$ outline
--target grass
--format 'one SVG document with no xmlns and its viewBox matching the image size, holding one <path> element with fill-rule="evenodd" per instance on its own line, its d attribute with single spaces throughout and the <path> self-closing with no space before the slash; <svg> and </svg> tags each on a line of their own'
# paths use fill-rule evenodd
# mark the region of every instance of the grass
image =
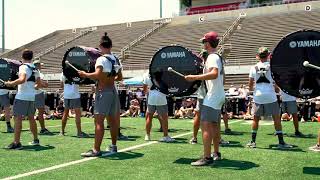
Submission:
<svg viewBox="0 0 320 180">
<path fill-rule="evenodd" d="M 296 138 L 292 136 L 294 132 L 292 122 L 283 122 L 284 132 L 286 132 L 285 141 L 290 144 L 297 146 L 290 150 L 279 150 L 273 147 L 277 144 L 277 138 L 271 134 L 275 131 L 272 125 L 262 125 L 258 132 L 256 149 L 245 148 L 245 144 L 250 140 L 250 125 L 245 121 L 238 122 L 231 120 L 230 128 L 237 133 L 233 135 L 223 135 L 224 139 L 231 142 L 230 146 L 221 148 L 223 160 L 211 166 L 205 167 L 191 167 L 190 163 L 200 157 L 202 153 L 201 135 L 197 136 L 199 144 L 193 145 L 187 144 L 192 134 L 177 138 L 177 143 L 158 143 L 143 147 L 132 151 L 119 153 L 113 156 L 101 158 L 27 177 L 24 179 L 214 179 L 320 179 L 320 153 L 309 152 L 308 147 L 316 143 L 316 135 L 319 128 L 319 123 L 304 123 L 300 124 L 301 131 L 309 136 L 305 138 Z M 26 146 L 32 137 L 29 131 L 23 131 L 22 136 L 22 143 L 25 149 L 18 151 L 10 151 L 0 148 L 0 178 L 3 178 L 72 161 L 81 159 L 80 153 L 90 149 L 93 143 L 93 138 L 79 139 L 75 137 L 76 129 L 72 118 L 67 127 L 67 136 L 58 136 L 60 121 L 46 121 L 49 130 L 55 132 L 53 136 L 44 135 L 40 136 L 41 147 Z M 121 122 L 122 132 L 130 138 L 126 141 L 119 141 L 118 145 L 119 149 L 145 143 L 144 138 L 144 132 L 145 120 L 141 118 L 123 118 Z M 170 136 L 192 132 L 192 120 L 170 120 Z M 4 122 L 0 122 L 0 146 L 5 147 L 13 140 L 13 134 L 4 133 L 5 129 Z M 83 118 L 83 123 L 82 127 L 84 131 L 93 135 L 94 128 L 92 119 Z M 152 140 L 158 140 L 163 134 L 158 132 L 159 124 L 155 118 L 151 136 Z M 105 148 L 110 142 L 110 136 L 107 130 L 102 147 Z M 23 127 L 28 128 L 28 122 L 24 122 Z"/>
</svg>

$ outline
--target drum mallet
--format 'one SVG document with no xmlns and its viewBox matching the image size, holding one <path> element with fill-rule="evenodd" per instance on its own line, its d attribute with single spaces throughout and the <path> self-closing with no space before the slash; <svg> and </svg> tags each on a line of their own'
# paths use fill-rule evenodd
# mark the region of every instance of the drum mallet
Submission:
<svg viewBox="0 0 320 180">
<path fill-rule="evenodd" d="M 309 63 L 309 61 L 304 61 L 303 64 L 304 67 L 314 68 L 315 69 L 320 70 L 320 67 Z"/>
<path fill-rule="evenodd" d="M 72 68 L 77 71 L 80 71 L 68 61 L 65 61 L 66 64 Z"/>
<path fill-rule="evenodd" d="M 0 78 L 0 82 L 4 84 L 5 84 L 5 81 L 1 79 Z"/>
<path fill-rule="evenodd" d="M 176 71 L 171 67 L 168 67 L 168 71 L 174 73 L 179 76 L 184 77 L 184 75 Z"/>
</svg>

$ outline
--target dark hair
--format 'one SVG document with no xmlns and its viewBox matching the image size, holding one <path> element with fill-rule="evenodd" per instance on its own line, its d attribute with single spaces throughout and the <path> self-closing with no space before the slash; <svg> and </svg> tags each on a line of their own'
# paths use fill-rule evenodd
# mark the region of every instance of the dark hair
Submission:
<svg viewBox="0 0 320 180">
<path fill-rule="evenodd" d="M 208 41 L 211 47 L 213 48 L 217 48 L 217 47 L 219 43 L 219 39 L 214 40 Z"/>
<path fill-rule="evenodd" d="M 22 53 L 22 57 L 24 60 L 28 60 L 28 61 L 32 60 L 33 56 L 33 51 L 29 50 L 30 49 L 25 49 Z"/>
<path fill-rule="evenodd" d="M 112 46 L 112 41 L 107 34 L 107 32 L 105 32 L 104 36 L 101 37 L 100 41 L 100 45 L 105 48 L 111 48 Z"/>
</svg>

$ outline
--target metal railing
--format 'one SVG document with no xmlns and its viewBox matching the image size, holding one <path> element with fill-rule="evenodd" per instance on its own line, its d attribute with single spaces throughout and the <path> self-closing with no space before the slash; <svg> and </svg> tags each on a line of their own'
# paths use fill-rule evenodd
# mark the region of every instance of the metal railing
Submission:
<svg viewBox="0 0 320 180">
<path fill-rule="evenodd" d="M 122 58 L 122 60 L 125 60 L 127 55 L 131 53 L 126 51 L 128 51 L 133 47 L 135 46 L 143 40 L 152 34 L 152 33 L 168 24 L 171 22 L 171 18 L 164 18 L 166 19 L 161 19 L 154 22 L 157 25 L 152 28 L 148 30 L 137 38 L 122 48 L 120 54 L 119 58 Z"/>
<path fill-rule="evenodd" d="M 96 30 L 98 28 L 96 27 L 88 27 L 90 28 L 82 29 L 81 29 L 79 33 L 72 37 L 65 39 L 65 41 L 62 41 L 53 46 L 50 47 L 39 53 L 38 52 L 35 56 L 34 55 L 35 59 L 39 59 L 43 56 L 49 53 L 54 51 L 59 48 L 66 45 L 67 44 L 73 41 L 90 33 Z"/>
<path fill-rule="evenodd" d="M 225 58 L 227 57 L 231 50 L 231 44 L 225 44 L 225 42 L 229 40 L 232 35 L 237 29 L 238 25 L 243 21 L 246 16 L 246 13 L 240 13 L 238 18 L 231 24 L 227 30 L 223 35 L 219 42 L 219 45 L 221 45 L 217 52 L 219 54 Z"/>
</svg>

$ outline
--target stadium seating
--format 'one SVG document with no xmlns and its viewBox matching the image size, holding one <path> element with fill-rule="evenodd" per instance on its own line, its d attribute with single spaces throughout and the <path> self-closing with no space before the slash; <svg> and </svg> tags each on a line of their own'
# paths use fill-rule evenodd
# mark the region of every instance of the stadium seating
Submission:
<svg viewBox="0 0 320 180">
<path fill-rule="evenodd" d="M 217 31 L 221 36 L 232 23 L 234 19 L 224 20 L 220 20 L 222 19 L 214 21 L 206 21 L 202 23 L 194 24 L 176 24 L 172 23 L 163 28 L 156 32 L 151 36 L 143 41 L 131 50 L 129 54 L 129 58 L 123 61 L 124 69 L 127 70 L 147 69 L 149 65 L 150 60 L 159 48 L 173 44 L 178 44 L 188 48 L 194 52 L 198 52 L 203 47 L 199 40 L 203 35 L 205 33 L 209 31 Z"/>
<path fill-rule="evenodd" d="M 228 66 L 235 65 L 239 66 L 242 65 L 251 65 L 256 63 L 255 55 L 257 48 L 261 46 L 265 46 L 273 50 L 274 48 L 281 39 L 283 37 L 292 32 L 303 29 L 320 29 L 320 24 L 319 20 L 320 16 L 320 10 L 314 10 L 310 12 L 305 11 L 293 12 L 289 14 L 285 13 L 251 17 L 250 16 L 246 17 L 239 28 L 228 42 L 232 44 L 232 50 L 228 57 Z"/>
</svg>

